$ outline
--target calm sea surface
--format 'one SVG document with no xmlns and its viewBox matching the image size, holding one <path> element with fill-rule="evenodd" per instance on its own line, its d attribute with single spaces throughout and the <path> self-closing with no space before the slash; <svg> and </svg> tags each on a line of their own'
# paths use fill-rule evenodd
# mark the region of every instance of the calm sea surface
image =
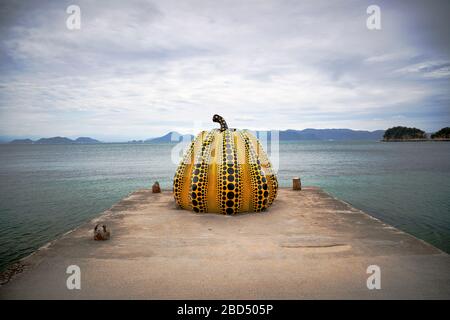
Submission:
<svg viewBox="0 0 450 320">
<path fill-rule="evenodd" d="M 148 187 L 157 179 L 164 188 L 171 188 L 171 181 L 176 165 L 171 160 L 172 145 L 101 144 L 97 145 L 0 145 L 0 269 L 18 259 L 27 255 L 54 238 L 94 217 L 137 188 Z M 450 253 L 450 143 L 443 142 L 415 143 L 343 142 L 306 142 L 281 143 L 278 176 L 282 186 L 290 186 L 292 176 L 301 176 L 304 185 L 315 185 L 384 221 L 431 243 Z"/>
</svg>

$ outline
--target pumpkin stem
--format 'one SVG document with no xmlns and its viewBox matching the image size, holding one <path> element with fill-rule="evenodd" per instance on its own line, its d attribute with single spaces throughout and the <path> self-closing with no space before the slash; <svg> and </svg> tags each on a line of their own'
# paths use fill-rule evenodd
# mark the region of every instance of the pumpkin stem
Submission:
<svg viewBox="0 0 450 320">
<path fill-rule="evenodd" d="M 216 114 L 213 117 L 213 122 L 217 122 L 219 123 L 221 127 L 220 128 L 221 132 L 222 132 L 228 129 L 228 126 L 226 122 L 223 117 L 220 116 Z"/>
</svg>

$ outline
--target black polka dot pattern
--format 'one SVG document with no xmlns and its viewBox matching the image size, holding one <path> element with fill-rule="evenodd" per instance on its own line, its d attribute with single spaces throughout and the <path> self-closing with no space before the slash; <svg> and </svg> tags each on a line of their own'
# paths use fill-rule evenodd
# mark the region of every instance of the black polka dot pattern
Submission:
<svg viewBox="0 0 450 320">
<path fill-rule="evenodd" d="M 241 201 L 242 189 L 240 175 L 240 167 L 237 160 L 237 152 L 235 143 L 233 137 L 233 132 L 229 130 L 221 131 L 222 139 L 222 146 L 221 163 L 218 165 L 217 198 L 221 214 L 225 214 L 230 215 L 238 213 L 240 209 Z"/>
<path fill-rule="evenodd" d="M 270 189 L 268 203 L 269 207 L 272 204 L 276 197 L 278 188 L 278 183 L 277 179 L 267 155 L 264 151 L 262 146 L 258 139 L 256 142 L 259 151 L 258 154 L 261 164 L 261 165 L 265 167 L 266 175 L 267 178 L 270 184 Z"/>
<path fill-rule="evenodd" d="M 195 160 L 192 171 L 191 180 L 190 198 L 192 205 L 192 209 L 194 212 L 201 213 L 208 212 L 207 201 L 208 179 L 208 167 L 210 162 L 211 156 L 211 146 L 215 135 L 218 130 L 211 130 L 207 135 L 204 141 L 202 142 L 201 149 Z"/>
<path fill-rule="evenodd" d="M 246 155 L 246 160 L 248 165 L 250 169 L 251 185 L 252 195 L 252 207 L 255 212 L 259 212 L 265 209 L 268 205 L 268 198 L 269 194 L 267 180 L 265 174 L 262 169 L 256 153 L 248 135 L 246 131 L 239 131 L 240 135 L 244 142 Z"/>
<path fill-rule="evenodd" d="M 199 134 L 195 141 L 192 141 L 189 147 L 177 169 L 174 178 L 173 188 L 174 196 L 176 202 L 180 207 L 185 209 L 182 204 L 181 194 L 184 186 L 184 181 L 183 177 L 186 175 L 186 171 L 189 163 L 190 164 L 195 145 L 201 137 Z"/>
</svg>

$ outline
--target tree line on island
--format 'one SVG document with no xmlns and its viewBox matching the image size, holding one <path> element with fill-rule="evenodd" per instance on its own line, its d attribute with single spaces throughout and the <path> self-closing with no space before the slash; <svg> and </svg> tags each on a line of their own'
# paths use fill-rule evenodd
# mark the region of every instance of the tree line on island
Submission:
<svg viewBox="0 0 450 320">
<path fill-rule="evenodd" d="M 383 136 L 383 141 L 426 141 L 430 140 L 443 141 L 450 141 L 450 127 L 443 128 L 436 132 L 431 134 L 429 138 L 426 132 L 417 128 L 413 128 L 400 126 L 396 126 L 386 130 Z"/>
</svg>

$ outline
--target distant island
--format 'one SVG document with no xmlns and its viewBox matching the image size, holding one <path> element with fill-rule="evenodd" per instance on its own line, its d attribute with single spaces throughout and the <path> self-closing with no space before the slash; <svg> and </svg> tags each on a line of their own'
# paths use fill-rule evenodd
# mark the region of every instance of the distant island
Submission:
<svg viewBox="0 0 450 320">
<path fill-rule="evenodd" d="M 57 145 L 64 144 L 94 144 L 103 143 L 95 139 L 87 137 L 80 137 L 74 140 L 65 137 L 61 137 L 57 136 L 59 137 L 44 138 L 34 141 L 30 139 L 15 139 L 8 143 L 13 144 L 59 144 Z"/>
<path fill-rule="evenodd" d="M 383 136 L 383 141 L 393 141 L 414 140 L 426 140 L 427 138 L 426 133 L 423 131 L 419 129 L 400 126 L 396 126 L 398 127 L 393 127 L 386 130 Z"/>
<path fill-rule="evenodd" d="M 34 142 L 33 140 L 29 139 L 16 139 L 9 142 L 11 144 L 33 144 Z"/>
<path fill-rule="evenodd" d="M 294 130 L 292 129 L 279 131 L 279 137 L 280 141 L 305 141 L 309 140 L 322 141 L 346 141 L 355 140 L 378 141 L 383 138 L 384 130 L 369 131 L 345 129 L 312 129 L 308 128 L 303 130 Z M 89 137 L 80 137 L 74 140 L 66 137 L 59 137 L 44 138 L 34 141 L 30 139 L 16 139 L 9 142 L 11 144 L 95 144 L 106 143 Z M 190 141 L 195 137 L 190 134 L 181 134 L 175 131 L 172 131 L 160 137 L 151 138 L 144 140 L 133 140 L 125 142 L 118 142 L 116 143 L 139 144 L 178 143 L 183 140 Z M 258 136 L 265 136 L 269 139 L 271 139 L 271 131 L 257 131 Z"/>
<path fill-rule="evenodd" d="M 323 141 L 337 140 L 335 141 L 358 140 L 371 140 L 376 141 L 382 138 L 384 130 L 369 131 L 345 129 L 311 129 L 297 130 L 290 129 L 279 131 L 279 137 L 280 141 L 304 141 L 308 140 Z M 176 132 L 171 132 L 161 137 L 145 140 L 144 143 L 169 143 L 171 142 L 176 143 L 182 140 L 183 138 L 191 140 L 195 137 L 191 135 L 182 135 Z M 271 131 L 257 131 L 257 136 L 265 136 L 269 139 L 271 139 Z"/>
<path fill-rule="evenodd" d="M 184 140 L 185 138 L 185 141 L 190 140 L 188 141 L 193 140 L 194 136 L 189 134 L 187 135 L 183 135 L 177 132 L 173 131 L 172 131 L 163 136 L 155 138 L 145 140 L 144 143 L 178 143 Z"/>
<path fill-rule="evenodd" d="M 334 140 L 338 141 L 357 140 L 378 141 L 383 137 L 384 130 L 369 131 L 345 129 L 313 129 L 295 130 L 290 129 L 279 131 L 279 137 L 280 141 L 304 141 L 308 140 L 323 141 L 327 141 Z M 149 139 L 142 141 L 131 141 L 128 143 L 177 143 L 184 139 L 191 140 L 195 137 L 192 135 L 182 135 L 177 132 L 170 132 L 165 135 L 157 138 Z M 271 131 L 257 131 L 257 136 L 266 136 L 267 139 L 271 139 Z"/>
<path fill-rule="evenodd" d="M 450 127 L 444 128 L 435 133 L 431 134 L 431 139 L 429 139 L 426 133 L 422 130 L 417 128 L 411 127 L 396 126 L 388 129 L 384 133 L 382 141 L 389 142 L 415 141 L 450 141 Z"/>
<path fill-rule="evenodd" d="M 93 144 L 102 143 L 101 141 L 88 137 L 80 137 L 75 140 L 75 143 L 80 144 Z"/>
<path fill-rule="evenodd" d="M 305 140 L 328 141 L 343 141 L 356 140 L 377 141 L 381 139 L 384 133 L 384 130 L 368 131 L 362 130 L 340 129 L 314 129 L 309 128 L 302 130 L 296 130 L 288 129 L 290 130 L 279 131 L 279 137 L 280 141 L 294 141 Z M 268 138 L 270 138 L 270 132 L 268 132 Z"/>
<path fill-rule="evenodd" d="M 450 140 L 450 127 L 445 127 L 435 133 L 431 135 L 431 138 L 435 140 Z"/>
<path fill-rule="evenodd" d="M 278 131 L 279 140 L 288 142 L 293 141 L 355 141 L 403 141 L 450 141 L 450 127 L 444 128 L 432 134 L 430 140 L 424 131 L 416 128 L 411 128 L 398 126 L 390 128 L 386 131 L 382 130 L 368 131 L 363 130 L 341 129 L 313 129 L 295 130 L 291 129 Z M 80 137 L 74 140 L 66 137 L 56 136 L 58 137 L 42 138 L 34 141 L 31 139 L 15 139 L 9 142 L 9 144 L 37 144 L 41 145 L 86 144 L 99 144 L 106 143 L 90 137 Z M 181 134 L 175 131 L 172 131 L 160 137 L 151 138 L 144 140 L 133 140 L 125 142 L 117 142 L 115 143 L 138 144 L 178 143 L 181 141 L 190 141 L 195 137 L 190 134 Z M 269 141 L 271 138 L 272 131 L 256 131 L 259 137 L 265 136 Z"/>
</svg>

